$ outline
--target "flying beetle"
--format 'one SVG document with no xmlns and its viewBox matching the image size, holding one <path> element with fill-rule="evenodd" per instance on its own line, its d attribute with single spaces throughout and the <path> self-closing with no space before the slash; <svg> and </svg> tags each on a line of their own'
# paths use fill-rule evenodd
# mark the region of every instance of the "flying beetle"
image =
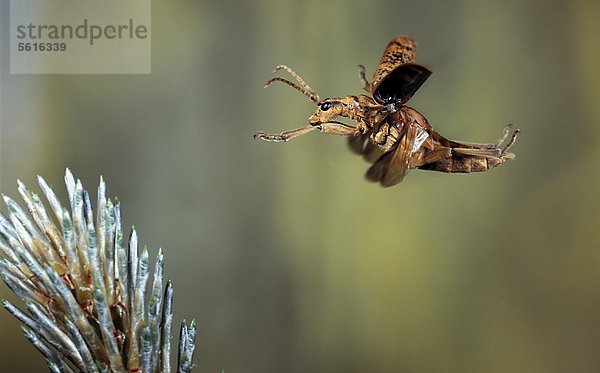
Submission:
<svg viewBox="0 0 600 373">
<path fill-rule="evenodd" d="M 256 132 L 253 137 L 272 142 L 284 142 L 315 130 L 328 134 L 347 136 L 350 148 L 372 164 L 365 175 L 367 179 L 387 187 L 400 183 L 411 168 L 452 173 L 484 172 L 516 157 L 509 150 L 516 140 L 519 130 L 515 130 L 506 144 L 512 125 L 505 126 L 501 138 L 494 144 L 480 144 L 449 140 L 434 130 L 422 114 L 406 104 L 432 73 L 430 69 L 415 62 L 417 43 L 407 35 L 392 40 L 387 46 L 370 82 L 366 79 L 365 68 L 359 64 L 359 78 L 363 87 L 371 96 L 361 95 L 321 99 L 317 93 L 293 70 L 284 64 L 276 66 L 272 74 L 282 70 L 289 73 L 296 82 L 277 76 L 267 81 L 265 88 L 277 81 L 288 85 L 302 93 L 318 106 L 309 119 L 309 125 L 277 134 Z M 352 125 L 337 121 L 340 117 L 354 121 Z"/>
</svg>

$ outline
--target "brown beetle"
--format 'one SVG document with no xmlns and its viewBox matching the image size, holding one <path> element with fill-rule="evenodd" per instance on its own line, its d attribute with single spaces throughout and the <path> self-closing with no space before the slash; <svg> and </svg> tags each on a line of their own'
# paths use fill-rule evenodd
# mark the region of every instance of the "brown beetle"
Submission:
<svg viewBox="0 0 600 373">
<path fill-rule="evenodd" d="M 351 149 L 373 164 L 367 172 L 365 177 L 386 187 L 400 183 L 409 170 L 415 168 L 453 173 L 464 173 L 485 171 L 516 157 L 507 152 L 516 140 L 519 130 L 514 131 L 509 142 L 501 148 L 510 131 L 511 125 L 506 126 L 500 139 L 496 144 L 476 144 L 448 140 L 433 129 L 420 113 L 405 105 L 431 74 L 431 69 L 415 63 L 416 42 L 405 35 L 392 40 L 387 46 L 370 83 L 366 80 L 364 67 L 359 65 L 359 77 L 364 88 L 372 97 L 364 95 L 320 99 L 318 94 L 292 69 L 284 65 L 277 66 L 272 73 L 285 69 L 298 83 L 279 77 L 274 77 L 267 82 L 265 87 L 276 81 L 284 83 L 301 92 L 317 105 L 317 109 L 309 118 L 308 126 L 276 134 L 256 132 L 254 136 L 267 141 L 286 141 L 317 129 L 324 133 L 348 136 Z M 338 116 L 355 121 L 354 126 L 337 121 Z"/>
</svg>

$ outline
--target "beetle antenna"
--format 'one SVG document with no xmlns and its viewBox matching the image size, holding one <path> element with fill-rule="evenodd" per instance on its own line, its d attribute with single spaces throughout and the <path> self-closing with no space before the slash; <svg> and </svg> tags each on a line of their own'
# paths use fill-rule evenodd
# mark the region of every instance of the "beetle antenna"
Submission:
<svg viewBox="0 0 600 373">
<path fill-rule="evenodd" d="M 314 90 L 305 82 L 301 76 L 292 69 L 286 65 L 278 65 L 273 69 L 272 74 L 274 74 L 280 70 L 284 70 L 286 71 L 296 79 L 296 80 L 301 86 L 309 91 L 314 93 Z"/>
<path fill-rule="evenodd" d="M 264 87 L 265 88 L 272 84 L 273 82 L 278 81 L 288 85 L 297 90 L 301 93 L 307 97 L 312 101 L 317 104 L 320 102 L 320 98 L 317 93 L 316 93 L 310 89 L 305 88 L 307 87 L 302 87 L 295 83 L 283 78 L 279 77 L 274 77 L 267 81 Z"/>
</svg>

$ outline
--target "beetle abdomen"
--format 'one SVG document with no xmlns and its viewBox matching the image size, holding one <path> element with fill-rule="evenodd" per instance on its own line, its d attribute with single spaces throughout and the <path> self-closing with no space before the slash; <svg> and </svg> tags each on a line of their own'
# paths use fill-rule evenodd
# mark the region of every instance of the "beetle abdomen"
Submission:
<svg viewBox="0 0 600 373">
<path fill-rule="evenodd" d="M 451 173 L 460 173 L 483 172 L 500 165 L 505 162 L 506 157 L 491 157 L 467 155 L 458 155 L 454 154 L 453 156 L 439 161 L 420 166 L 419 169 Z"/>
</svg>

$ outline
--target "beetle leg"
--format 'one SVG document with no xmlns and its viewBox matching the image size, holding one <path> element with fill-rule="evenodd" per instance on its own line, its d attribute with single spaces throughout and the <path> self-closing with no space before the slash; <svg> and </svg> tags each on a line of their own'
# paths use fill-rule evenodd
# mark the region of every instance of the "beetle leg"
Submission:
<svg viewBox="0 0 600 373">
<path fill-rule="evenodd" d="M 493 157 L 499 157 L 502 153 L 500 149 L 486 149 L 464 148 L 452 148 L 452 152 L 456 154 L 472 156 Z"/>
<path fill-rule="evenodd" d="M 273 142 L 285 142 L 293 138 L 303 135 L 316 129 L 315 126 L 310 125 L 307 126 L 283 132 L 279 134 L 270 134 L 258 131 L 254 135 L 254 139 L 259 138 L 266 141 Z"/>
<path fill-rule="evenodd" d="M 254 135 L 254 139 L 259 138 L 266 141 L 273 142 L 286 142 L 296 137 L 301 136 L 316 129 L 323 133 L 344 136 L 353 136 L 359 133 L 358 128 L 347 125 L 340 122 L 326 122 L 315 125 L 310 125 L 276 134 L 270 134 L 258 131 Z"/>
<path fill-rule="evenodd" d="M 502 149 L 501 147 L 508 136 L 513 124 L 509 124 L 504 127 L 503 134 L 496 144 L 484 144 L 460 142 L 453 141 L 451 145 L 454 150 L 466 155 L 480 155 L 485 156 L 487 155 L 497 157 L 506 153 L 512 146 L 515 142 L 518 135 L 520 133 L 520 129 L 515 130 L 507 144 Z"/>
<path fill-rule="evenodd" d="M 361 118 L 358 122 L 358 131 L 360 134 L 364 134 L 370 129 L 367 123 L 362 119 Z"/>
<path fill-rule="evenodd" d="M 520 132 L 520 129 L 516 129 L 513 134 L 510 140 L 506 146 L 502 149 L 502 155 L 506 154 L 506 153 L 512 146 L 515 142 L 517 137 Z"/>
<path fill-rule="evenodd" d="M 366 78 L 366 71 L 364 66 L 362 65 L 358 65 L 359 69 L 359 78 L 362 84 L 364 90 L 370 93 L 370 84 Z"/>
<path fill-rule="evenodd" d="M 511 124 L 513 123 L 510 123 L 506 125 L 503 130 L 503 134 L 496 144 L 496 148 L 498 148 L 503 144 L 507 137 L 513 125 Z"/>
<path fill-rule="evenodd" d="M 318 129 L 323 133 L 344 136 L 353 136 L 358 134 L 360 130 L 356 127 L 354 127 L 338 122 L 324 122 L 326 123 L 321 123 L 315 126 Z"/>
<path fill-rule="evenodd" d="M 370 138 L 376 144 L 382 146 L 386 143 L 387 139 L 390 129 L 390 127 L 388 123 L 383 123 L 376 132 L 373 132 Z"/>
</svg>

